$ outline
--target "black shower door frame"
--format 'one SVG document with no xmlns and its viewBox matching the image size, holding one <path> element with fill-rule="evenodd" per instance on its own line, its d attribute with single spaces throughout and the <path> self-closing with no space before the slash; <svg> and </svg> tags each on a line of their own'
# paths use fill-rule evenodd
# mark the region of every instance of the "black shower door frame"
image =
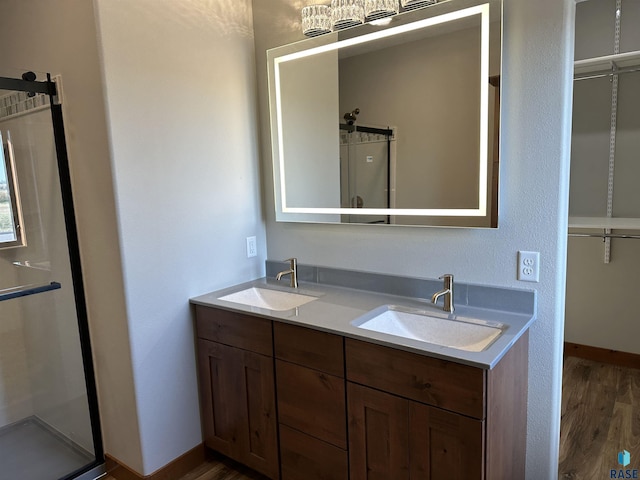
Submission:
<svg viewBox="0 0 640 480">
<path fill-rule="evenodd" d="M 81 351 L 92 433 L 95 457 L 94 461 L 82 468 L 58 480 L 66 480 L 77 479 L 96 468 L 104 464 L 104 450 L 102 438 L 95 376 L 90 339 L 87 310 L 80 256 L 78 235 L 72 191 L 70 172 L 62 111 L 62 107 L 57 100 L 57 90 L 56 85 L 51 79 L 51 75 L 47 73 L 47 81 L 37 81 L 0 77 L 0 90 L 8 90 L 26 92 L 41 93 L 49 96 L 56 152 L 68 247 L 79 333 Z"/>
</svg>

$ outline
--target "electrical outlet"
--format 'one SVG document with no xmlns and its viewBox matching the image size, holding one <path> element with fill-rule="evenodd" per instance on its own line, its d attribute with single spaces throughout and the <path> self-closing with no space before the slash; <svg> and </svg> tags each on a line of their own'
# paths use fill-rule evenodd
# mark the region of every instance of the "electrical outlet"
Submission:
<svg viewBox="0 0 640 480">
<path fill-rule="evenodd" d="M 246 244 L 247 258 L 249 258 L 257 256 L 257 249 L 256 238 L 255 236 L 251 236 L 246 238 Z"/>
<path fill-rule="evenodd" d="M 539 282 L 539 270 L 540 256 L 539 252 L 519 251 L 518 254 L 518 280 L 532 282 Z"/>
</svg>

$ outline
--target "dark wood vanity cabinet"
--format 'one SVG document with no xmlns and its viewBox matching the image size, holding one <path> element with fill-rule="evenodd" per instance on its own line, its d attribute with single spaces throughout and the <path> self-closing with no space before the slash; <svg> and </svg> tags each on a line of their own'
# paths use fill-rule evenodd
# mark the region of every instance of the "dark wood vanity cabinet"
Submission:
<svg viewBox="0 0 640 480">
<path fill-rule="evenodd" d="M 350 480 L 391 478 L 399 480 L 447 479 L 482 480 L 524 480 L 525 469 L 528 334 L 526 333 L 491 371 L 347 338 L 345 347 L 349 429 Z"/>
<path fill-rule="evenodd" d="M 341 336 L 276 322 L 274 326 L 274 339 L 275 349 L 282 480 L 347 480 L 349 476 L 348 466 L 344 363 L 344 338 Z"/>
<path fill-rule="evenodd" d="M 204 434 L 206 445 L 274 479 L 291 480 L 438 480 L 442 479 L 519 480 L 524 478 L 527 386 L 528 332 L 522 336 L 493 369 L 487 370 L 340 336 L 307 328 L 207 307 L 196 306 L 200 384 Z"/>
<path fill-rule="evenodd" d="M 198 356 L 203 432 L 205 445 L 274 479 L 279 478 L 278 446 L 271 321 L 240 314 L 197 306 L 196 311 L 196 320 L 198 339 Z"/>
<path fill-rule="evenodd" d="M 424 479 L 455 479 L 474 480 L 483 478 L 483 450 L 484 422 L 423 404 L 367 387 L 348 382 L 349 440 L 351 471 L 351 480 L 364 480 L 390 478 L 397 480 Z"/>
</svg>

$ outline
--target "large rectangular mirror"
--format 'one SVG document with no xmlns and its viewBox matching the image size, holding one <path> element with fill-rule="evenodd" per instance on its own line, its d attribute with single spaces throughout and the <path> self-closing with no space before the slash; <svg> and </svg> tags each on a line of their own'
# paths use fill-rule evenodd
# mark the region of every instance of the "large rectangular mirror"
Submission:
<svg viewBox="0 0 640 480">
<path fill-rule="evenodd" d="M 270 101 L 276 220 L 291 222 L 356 223 L 424 226 L 497 227 L 500 104 L 501 32 L 502 0 L 448 0 L 419 9 L 274 49 L 268 51 Z"/>
</svg>

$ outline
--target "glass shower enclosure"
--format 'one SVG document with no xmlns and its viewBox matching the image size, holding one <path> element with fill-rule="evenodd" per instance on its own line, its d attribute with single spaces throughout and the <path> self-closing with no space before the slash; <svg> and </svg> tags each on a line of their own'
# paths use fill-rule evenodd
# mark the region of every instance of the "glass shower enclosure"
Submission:
<svg viewBox="0 0 640 480">
<path fill-rule="evenodd" d="M 394 139 L 394 132 L 391 128 L 367 126 L 351 123 L 339 125 L 340 131 L 340 176 L 341 208 L 376 208 L 385 209 L 393 206 L 393 166 L 392 143 Z M 388 224 L 391 217 L 387 215 L 363 215 L 351 214 L 342 216 L 342 223 L 365 223 Z"/>
<path fill-rule="evenodd" d="M 0 77 L 0 213 L 0 480 L 96 479 L 105 471 L 86 311 L 61 109 L 56 97 L 56 85 L 48 75 L 41 81 L 30 71 L 18 78 Z"/>
</svg>

